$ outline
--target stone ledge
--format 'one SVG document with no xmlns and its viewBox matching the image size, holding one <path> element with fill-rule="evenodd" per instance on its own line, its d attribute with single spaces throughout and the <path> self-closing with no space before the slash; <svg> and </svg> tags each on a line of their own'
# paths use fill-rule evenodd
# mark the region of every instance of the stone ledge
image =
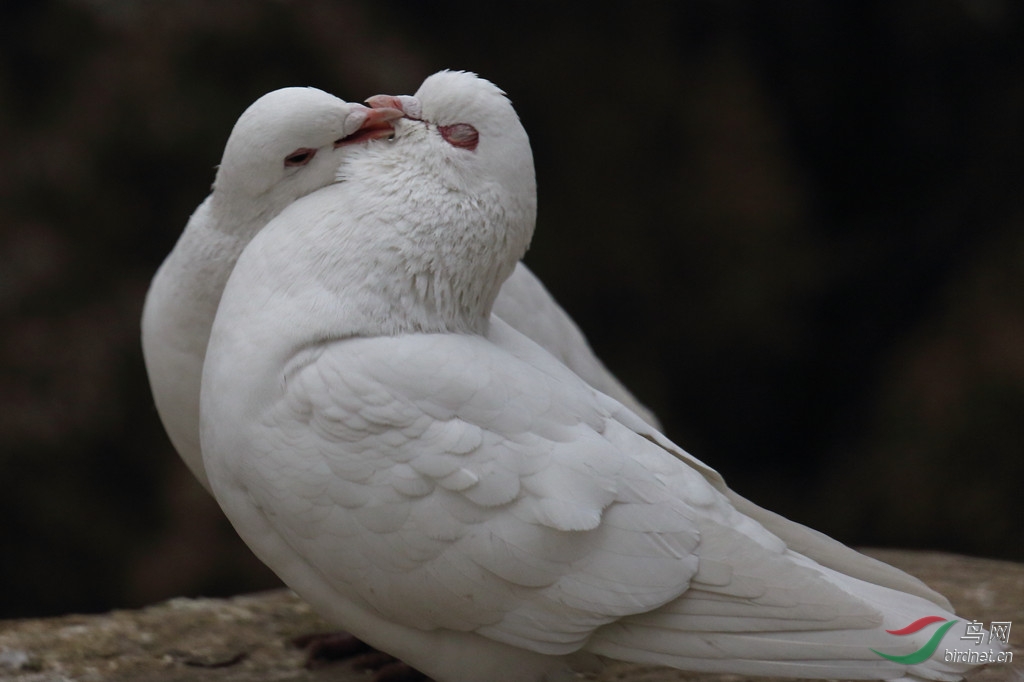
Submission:
<svg viewBox="0 0 1024 682">
<path fill-rule="evenodd" d="M 331 628 L 287 589 L 226 599 L 175 599 L 135 611 L 116 611 L 101 615 L 72 615 L 63 617 L 0 622 L 0 679 L 22 682 L 208 682 L 326 682 L 367 682 L 367 675 L 342 664 L 310 671 L 303 667 L 303 654 L 287 644 L 295 636 Z M 970 682 L 1024 682 L 1024 650 L 1017 643 L 1024 640 L 1024 565 L 938 553 L 869 549 L 868 553 L 918 576 L 949 597 L 958 611 L 985 622 L 1008 621 L 1018 624 L 1009 639 L 1017 659 L 1013 664 L 994 664 L 969 675 Z M 601 673 L 598 682 L 740 682 L 744 677 L 698 674 L 616 663 Z"/>
</svg>

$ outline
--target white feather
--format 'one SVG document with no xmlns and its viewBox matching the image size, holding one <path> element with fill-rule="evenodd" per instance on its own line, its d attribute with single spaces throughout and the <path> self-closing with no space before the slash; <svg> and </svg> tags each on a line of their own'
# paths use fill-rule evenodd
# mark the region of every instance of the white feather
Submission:
<svg viewBox="0 0 1024 682">
<path fill-rule="evenodd" d="M 146 299 L 142 321 L 142 347 L 156 408 L 173 445 L 198 480 L 209 489 L 199 444 L 199 398 L 201 374 L 211 328 L 222 291 L 240 253 L 256 233 L 293 201 L 335 181 L 340 158 L 352 148 L 332 146 L 335 141 L 356 131 L 364 121 L 366 109 L 313 88 L 285 88 L 264 95 L 245 111 L 233 129 L 217 172 L 214 192 L 196 209 L 175 246 L 154 277 Z M 534 338 L 597 387 L 629 405 L 654 425 L 656 420 L 594 356 L 581 332 L 525 265 L 519 263 L 505 284 L 497 306 L 508 322 Z M 288 168 L 281 163 L 286 155 L 301 147 L 318 150 L 312 162 L 302 168 Z"/>
<path fill-rule="evenodd" d="M 595 389 L 544 349 L 489 313 L 500 288 L 528 245 L 534 222 L 534 182 L 528 140 L 511 107 L 497 88 L 471 74 L 444 72 L 428 79 L 418 93 L 423 121 L 401 121 L 393 143 L 377 142 L 346 157 L 342 181 L 290 205 L 248 244 L 228 282 L 211 335 L 202 388 L 202 444 L 213 493 L 244 540 L 284 581 L 340 626 L 441 681 L 562 680 L 601 656 L 715 672 L 853 679 L 955 679 L 969 665 L 944 663 L 938 655 L 912 666 L 890 661 L 871 651 L 894 649 L 892 630 L 928 614 L 955 618 L 926 587 L 897 571 L 857 559 L 851 550 L 756 507 L 731 492 L 717 473 L 675 445 L 619 402 Z M 437 126 L 467 123 L 480 131 L 475 152 L 446 144 Z M 923 646 L 932 632 L 899 638 L 902 654 Z"/>
</svg>

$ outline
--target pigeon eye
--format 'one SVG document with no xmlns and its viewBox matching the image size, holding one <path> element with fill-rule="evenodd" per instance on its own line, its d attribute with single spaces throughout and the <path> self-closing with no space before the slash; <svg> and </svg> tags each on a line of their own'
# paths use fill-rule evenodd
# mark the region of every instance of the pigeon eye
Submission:
<svg viewBox="0 0 1024 682">
<path fill-rule="evenodd" d="M 316 153 L 316 149 L 308 148 L 299 148 L 284 158 L 284 165 L 287 167 L 291 167 L 304 166 L 312 160 Z"/>
<path fill-rule="evenodd" d="M 471 151 L 476 149 L 479 141 L 479 134 L 475 127 L 469 124 L 463 123 L 458 123 L 447 126 L 439 126 L 438 129 L 443 139 L 455 147 L 466 149 Z"/>
</svg>

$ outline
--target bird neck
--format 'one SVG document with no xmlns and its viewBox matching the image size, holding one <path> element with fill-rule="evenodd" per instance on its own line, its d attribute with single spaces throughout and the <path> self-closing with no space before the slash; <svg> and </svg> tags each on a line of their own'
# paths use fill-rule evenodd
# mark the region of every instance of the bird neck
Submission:
<svg viewBox="0 0 1024 682">
<path fill-rule="evenodd" d="M 210 195 L 194 212 L 171 252 L 156 273 L 147 300 L 147 313 L 166 327 L 170 333 L 165 339 L 179 346 L 191 345 L 204 352 L 207 337 L 225 284 L 248 239 L 223 228 L 216 216 L 216 204 Z"/>
<path fill-rule="evenodd" d="M 315 320 L 316 329 L 305 331 L 316 338 L 391 336 L 409 333 L 486 333 L 495 297 L 526 248 L 532 228 L 532 213 L 510 221 L 508 207 L 496 196 L 453 197 L 452 188 L 431 185 L 428 178 L 416 178 L 416 192 L 389 191 L 410 186 L 401 172 L 361 173 L 350 180 L 321 190 L 289 208 L 259 238 L 265 269 L 274 272 L 275 297 L 284 306 L 305 312 L 304 319 Z"/>
<path fill-rule="evenodd" d="M 207 209 L 208 219 L 204 226 L 211 232 L 219 233 L 226 239 L 239 240 L 241 244 L 240 251 L 256 233 L 279 213 L 290 202 L 286 200 L 276 201 L 270 193 L 259 196 L 227 186 L 217 185 L 204 204 Z"/>
</svg>

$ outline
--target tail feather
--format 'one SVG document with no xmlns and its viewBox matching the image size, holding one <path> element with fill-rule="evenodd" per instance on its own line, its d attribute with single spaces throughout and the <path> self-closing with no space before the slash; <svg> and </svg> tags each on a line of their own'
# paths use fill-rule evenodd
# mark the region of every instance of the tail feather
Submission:
<svg viewBox="0 0 1024 682">
<path fill-rule="evenodd" d="M 609 398 L 608 408 L 623 425 L 658 445 L 700 473 L 723 497 L 705 506 L 693 519 L 699 530 L 698 568 L 681 596 L 650 612 L 628 616 L 597 629 L 585 646 L 590 653 L 626 661 L 669 666 L 692 671 L 823 679 L 956 681 L 974 664 L 945 659 L 944 650 L 957 648 L 964 627 L 940 625 L 957 621 L 948 601 L 919 580 L 891 566 L 861 554 L 824 535 L 761 508 L 729 490 L 719 474 L 644 425 L 640 419 Z M 890 633 L 930 615 L 939 617 L 916 632 L 898 636 Z M 679 482 L 665 472 L 667 486 L 686 486 L 689 479 L 681 474 Z"/>
<path fill-rule="evenodd" d="M 761 606 L 752 609 L 750 602 L 734 600 L 691 588 L 685 599 L 674 602 L 671 609 L 663 609 L 630 617 L 628 622 L 642 626 L 655 621 L 660 628 L 714 632 L 760 632 L 806 630 L 815 623 L 831 628 L 860 629 L 879 625 L 882 619 L 871 613 L 862 614 L 840 613 L 836 608 L 820 604 L 799 607 Z"/>
<path fill-rule="evenodd" d="M 929 587 L 920 580 L 899 569 L 858 552 L 824 534 L 761 507 L 729 489 L 721 475 L 716 471 L 677 446 L 626 408 L 608 398 L 605 405 L 618 421 L 669 452 L 705 477 L 741 514 L 752 519 L 783 541 L 792 550 L 812 559 L 821 565 L 868 582 L 918 596 L 947 611 L 953 612 L 951 604 L 944 596 Z"/>
<path fill-rule="evenodd" d="M 933 680 L 939 682 L 954 682 L 963 678 L 963 666 L 938 662 L 925 673 L 881 659 L 871 660 L 860 658 L 843 659 L 833 657 L 826 660 L 814 658 L 781 660 L 768 658 L 757 658 L 756 653 L 748 648 L 749 641 L 738 640 L 735 646 L 726 646 L 737 653 L 725 657 L 719 650 L 704 656 L 649 649 L 639 653 L 633 648 L 615 641 L 606 641 L 590 649 L 601 656 L 651 665 L 660 665 L 701 673 L 728 673 L 738 675 L 785 677 L 804 679 L 879 680 Z M 642 636 L 650 637 L 652 633 L 643 633 Z"/>
<path fill-rule="evenodd" d="M 865 581 L 922 597 L 943 609 L 952 612 L 953 608 L 947 598 L 929 587 L 922 581 L 893 566 L 858 552 L 822 533 L 762 508 L 728 489 L 725 494 L 738 511 L 756 520 L 786 543 L 791 549 L 812 559 L 820 564 Z"/>
<path fill-rule="evenodd" d="M 971 664 L 943 661 L 943 641 L 953 642 L 962 629 L 950 629 L 940 639 L 930 643 L 939 626 L 930 626 L 907 636 L 893 636 L 885 630 L 897 630 L 925 616 L 937 616 L 947 622 L 957 617 L 924 598 L 847 576 L 789 550 L 746 552 L 742 548 L 753 541 L 734 528 L 709 524 L 701 530 L 700 561 L 730 566 L 732 581 L 722 580 L 722 570 L 708 570 L 715 580 L 702 583 L 700 570 L 681 597 L 655 610 L 631 616 L 600 628 L 588 643 L 588 650 L 603 656 L 640 663 L 666 665 L 687 670 L 806 678 L 958 680 Z M 903 657 L 933 645 L 927 659 L 907 664 L 887 659 L 877 651 Z M 743 587 L 733 592 L 734 583 Z"/>
<path fill-rule="evenodd" d="M 653 619 L 632 619 L 607 626 L 598 631 L 588 645 L 588 650 L 603 656 L 640 663 L 662 665 L 693 671 L 822 679 L 843 679 L 858 680 L 916 678 L 941 681 L 958 680 L 971 666 L 964 663 L 948 663 L 943 660 L 941 643 L 930 659 L 915 665 L 906 665 L 883 658 L 873 650 L 903 655 L 917 651 L 927 644 L 929 632 L 921 636 L 897 639 L 886 634 L 883 626 L 867 629 L 781 630 L 780 622 L 755 619 L 741 619 L 742 623 L 726 623 L 724 618 L 689 619 L 679 614 L 671 614 L 656 623 Z"/>
</svg>

